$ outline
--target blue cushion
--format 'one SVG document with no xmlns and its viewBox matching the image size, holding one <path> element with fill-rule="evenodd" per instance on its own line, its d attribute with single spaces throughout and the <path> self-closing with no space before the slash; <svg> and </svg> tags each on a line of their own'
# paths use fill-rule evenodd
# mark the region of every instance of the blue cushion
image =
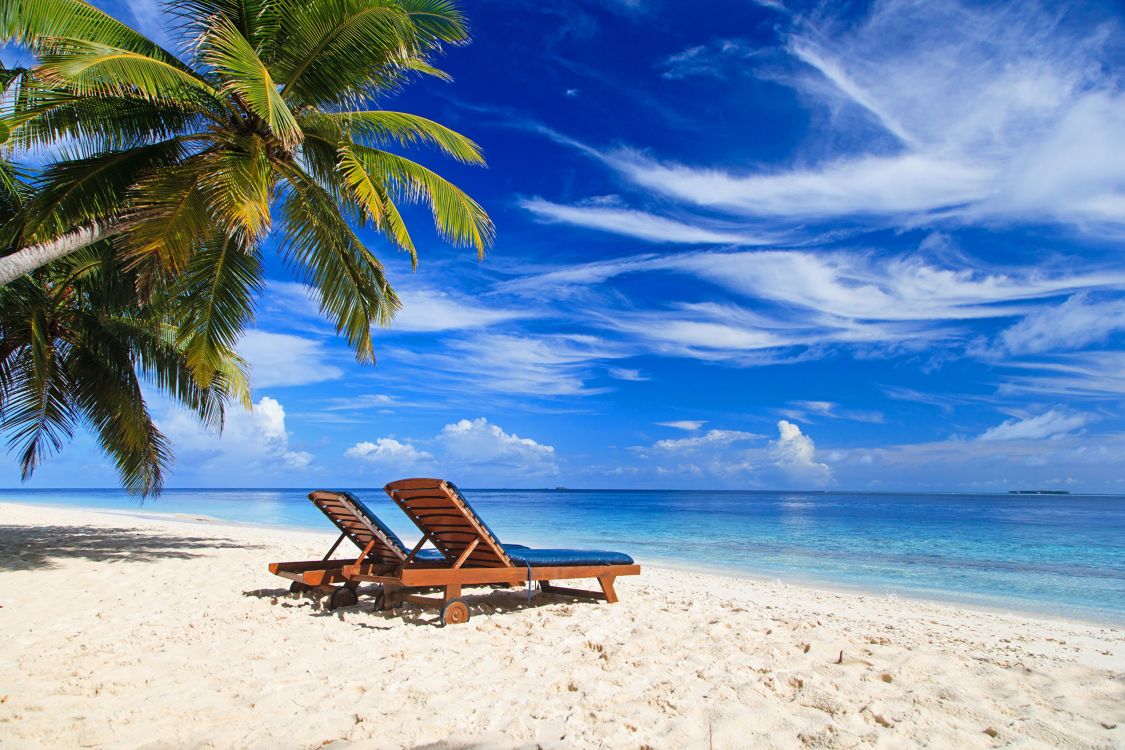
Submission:
<svg viewBox="0 0 1125 750">
<path fill-rule="evenodd" d="M 457 486 L 451 482 L 445 482 L 464 504 L 466 508 L 469 512 L 492 537 L 497 544 L 502 544 L 499 537 L 491 528 L 487 523 L 474 509 Z"/>
<path fill-rule="evenodd" d="M 386 535 L 388 539 L 397 544 L 398 549 L 405 554 L 408 550 L 398 536 L 356 496 L 349 492 L 340 492 L 344 495 L 363 513 L 370 522 Z"/>
<path fill-rule="evenodd" d="M 630 565 L 634 563 L 633 559 L 628 555 L 616 552 L 596 550 L 546 549 L 524 549 L 518 550 L 506 547 L 510 558 L 515 565 L 537 567 L 616 565 Z"/>
</svg>

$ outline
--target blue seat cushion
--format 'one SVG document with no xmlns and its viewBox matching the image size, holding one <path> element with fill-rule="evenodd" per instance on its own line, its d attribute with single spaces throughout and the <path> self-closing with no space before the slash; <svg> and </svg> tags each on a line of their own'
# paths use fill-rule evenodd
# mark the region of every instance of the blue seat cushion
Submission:
<svg viewBox="0 0 1125 750">
<path fill-rule="evenodd" d="M 446 559 L 442 553 L 438 550 L 433 548 L 422 548 L 415 556 L 415 560 L 430 562 L 444 561 Z M 516 550 L 524 550 L 528 549 L 526 546 L 517 544 L 506 544 L 502 546 L 509 552 Z"/>
<path fill-rule="evenodd" d="M 506 545 L 506 549 L 510 558 L 515 565 L 537 567 L 614 565 L 630 565 L 635 563 L 630 556 L 617 552 L 597 550 L 541 549 L 516 549 Z"/>
</svg>

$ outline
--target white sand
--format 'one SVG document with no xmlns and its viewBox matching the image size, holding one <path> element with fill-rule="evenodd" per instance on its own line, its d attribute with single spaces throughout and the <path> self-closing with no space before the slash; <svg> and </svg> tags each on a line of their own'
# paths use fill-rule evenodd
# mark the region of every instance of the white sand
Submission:
<svg viewBox="0 0 1125 750">
<path fill-rule="evenodd" d="M 0 747 L 285 747 L 581 748 L 912 747 L 1125 748 L 1125 628 L 984 612 L 954 606 L 651 568 L 638 577 L 618 579 L 619 605 L 541 597 L 529 608 L 521 591 L 474 596 L 470 623 L 441 629 L 431 613 L 411 607 L 396 614 L 374 612 L 369 601 L 329 614 L 314 600 L 288 595 L 285 581 L 267 574 L 269 560 L 318 558 L 333 536 L 0 503 Z"/>
</svg>

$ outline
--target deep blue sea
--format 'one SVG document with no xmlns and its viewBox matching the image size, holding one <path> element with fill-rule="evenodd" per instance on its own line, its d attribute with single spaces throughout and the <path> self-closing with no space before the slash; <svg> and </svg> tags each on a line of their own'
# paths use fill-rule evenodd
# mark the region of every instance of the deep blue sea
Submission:
<svg viewBox="0 0 1125 750">
<path fill-rule="evenodd" d="M 706 491 L 464 490 L 469 499 L 505 542 L 621 550 L 644 562 L 861 589 L 882 594 L 923 597 L 1119 623 L 1125 621 L 1125 496 L 1045 496 Z M 300 490 L 279 489 L 171 490 L 143 506 L 118 490 L 0 490 L 0 501 L 102 508 L 128 512 L 183 513 L 245 523 L 301 527 L 329 531 L 328 524 Z M 354 490 L 411 545 L 418 533 L 380 489 Z"/>
</svg>

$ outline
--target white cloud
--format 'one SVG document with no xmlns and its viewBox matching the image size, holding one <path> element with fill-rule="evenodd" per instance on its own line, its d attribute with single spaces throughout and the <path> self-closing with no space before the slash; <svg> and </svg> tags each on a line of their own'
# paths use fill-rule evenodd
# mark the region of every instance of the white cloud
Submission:
<svg viewBox="0 0 1125 750">
<path fill-rule="evenodd" d="M 870 218 L 879 223 L 915 224 L 936 219 L 1042 222 L 1046 219 L 1116 235 L 1125 230 L 1125 152 L 1115 145 L 1125 141 L 1125 82 L 1112 57 L 1118 22 L 1091 20 L 1088 14 L 1055 12 L 1050 6 L 1015 2 L 971 5 L 953 0 L 880 0 L 858 22 L 824 12 L 798 15 L 783 37 L 796 68 L 789 73 L 771 72 L 777 81 L 794 87 L 823 122 L 814 121 L 812 130 L 832 135 L 809 140 L 808 158 L 798 154 L 786 165 L 763 168 L 691 165 L 625 148 L 599 150 L 556 134 L 544 133 L 598 160 L 640 188 L 693 205 L 788 225 L 817 219 Z M 668 70 L 714 74 L 719 52 L 702 45 L 683 51 Z"/>
<path fill-rule="evenodd" d="M 1098 302 L 1090 300 L 1088 294 L 1073 295 L 1060 306 L 1040 308 L 999 334 L 997 343 L 1004 352 L 1017 355 L 1073 350 L 1083 348 L 1091 344 L 1103 342 L 1113 334 L 1125 329 L 1125 300 L 1119 299 Z"/>
<path fill-rule="evenodd" d="M 519 335 L 480 333 L 469 338 L 447 342 L 446 347 L 452 354 L 419 354 L 419 363 L 443 373 L 444 386 L 464 390 L 468 384 L 478 392 L 482 389 L 497 393 L 542 396 L 578 396 L 604 392 L 587 384 L 605 364 L 628 354 L 619 347 L 592 335 Z"/>
<path fill-rule="evenodd" d="M 1125 351 L 1090 351 L 1079 353 L 1055 356 L 1051 361 L 1029 362 L 1010 362 L 1008 366 L 1021 368 L 1026 374 L 1009 377 L 999 388 L 1000 393 L 1006 395 L 1029 393 L 1059 395 L 1073 398 L 1118 399 L 1125 394 Z"/>
<path fill-rule="evenodd" d="M 342 369 L 331 363 L 334 357 L 321 342 L 291 334 L 265 332 L 259 329 L 251 329 L 244 334 L 237 347 L 238 351 L 248 362 L 251 368 L 251 382 L 256 389 L 278 386 L 296 386 L 335 380 L 343 376 Z"/>
<path fill-rule="evenodd" d="M 739 293 L 845 319 L 894 321 L 961 320 L 1007 316 L 1013 313 L 997 306 L 1034 300 L 1078 290 L 1125 284 L 1125 270 L 1091 270 L 1078 274 L 1053 273 L 1041 266 L 1000 272 L 942 266 L 919 255 L 904 255 L 887 258 L 864 253 L 784 251 L 761 251 L 737 253 L 701 253 L 680 255 L 668 260 L 667 266 L 689 272 Z"/>
<path fill-rule="evenodd" d="M 958 439 L 841 451 L 833 466 L 839 484 L 852 487 L 874 486 L 883 489 L 948 491 L 953 488 L 971 491 L 1003 492 L 1016 489 L 1038 489 L 1055 486 L 1069 486 L 1073 483 L 1062 477 L 1080 477 L 1083 490 L 1120 492 L 1121 466 L 1125 459 L 1125 434 L 1118 432 L 1092 436 L 1082 433 L 1062 434 L 1049 439 L 1022 439 L 987 441 Z M 938 475 L 931 470 L 934 466 L 942 467 Z"/>
<path fill-rule="evenodd" d="M 607 373 L 610 377 L 618 380 L 634 382 L 643 382 L 651 379 L 639 370 L 624 368 L 608 368 Z"/>
<path fill-rule="evenodd" d="M 569 224 L 659 243 L 753 245 L 759 245 L 774 241 L 768 237 L 728 228 L 707 227 L 697 219 L 692 224 L 644 212 L 617 207 L 608 207 L 601 205 L 568 205 L 551 202 L 540 198 L 520 200 L 519 205 L 543 221 Z"/>
<path fill-rule="evenodd" d="M 427 452 L 419 450 L 409 443 L 404 443 L 392 438 L 378 438 L 375 442 L 367 441 L 358 442 L 343 452 L 346 457 L 374 463 L 401 465 L 409 465 L 433 461 L 433 456 Z"/>
<path fill-rule="evenodd" d="M 707 422 L 703 420 L 677 420 L 673 421 L 658 422 L 657 425 L 679 429 L 691 432 L 699 430 Z"/>
<path fill-rule="evenodd" d="M 742 39 L 718 39 L 704 44 L 691 46 L 666 57 L 659 62 L 657 67 L 662 70 L 661 77 L 670 80 L 676 80 L 694 77 L 721 78 L 731 74 L 744 72 L 745 61 L 761 53 L 759 48 Z"/>
<path fill-rule="evenodd" d="M 978 441 L 1035 440 L 1059 437 L 1084 427 L 1090 420 L 1089 415 L 1078 413 L 1069 413 L 1052 409 L 1040 415 L 1021 419 L 1011 419 L 987 430 L 979 436 Z"/>
<path fill-rule="evenodd" d="M 914 154 L 898 157 L 869 156 L 843 159 L 819 168 L 767 174 L 735 174 L 716 168 L 696 168 L 680 164 L 660 162 L 631 150 L 622 149 L 605 155 L 606 162 L 625 177 L 640 186 L 699 206 L 722 209 L 750 216 L 790 218 L 800 220 L 826 217 L 927 212 L 985 198 L 989 193 L 991 174 L 980 168 L 937 156 Z"/>
<path fill-rule="evenodd" d="M 781 250 L 682 253 L 665 256 L 641 255 L 551 271 L 504 283 L 504 290 L 545 300 L 593 294 L 617 277 L 650 273 L 681 273 L 713 283 L 753 303 L 668 302 L 662 310 L 616 309 L 601 316 L 600 324 L 646 346 L 645 351 L 754 365 L 818 356 L 831 343 L 898 351 L 917 351 L 940 339 L 965 340 L 969 332 L 958 323 L 971 320 L 1026 315 L 1053 296 L 1125 287 L 1125 269 L 1089 267 L 1080 274 L 1044 265 L 1007 268 L 954 267 L 929 255 L 940 255 L 929 242 L 916 253 L 888 257 L 869 252 Z"/>
<path fill-rule="evenodd" d="M 713 429 L 700 436 L 677 439 L 666 439 L 660 440 L 653 444 L 652 449 L 659 451 L 678 452 L 683 452 L 718 446 L 727 446 L 737 442 L 765 439 L 764 435 L 749 432 L 733 430 Z"/>
<path fill-rule="evenodd" d="M 158 421 L 159 428 L 170 438 L 181 463 L 192 467 L 199 477 L 209 476 L 215 472 L 222 472 L 229 476 L 270 476 L 274 472 L 306 469 L 313 462 L 312 453 L 292 449 L 286 423 L 286 412 L 281 403 L 272 398 L 263 396 L 255 403 L 252 411 L 248 412 L 235 405 L 228 409 L 221 437 L 203 429 L 192 415 L 174 407 L 169 409 Z"/>
<path fill-rule="evenodd" d="M 885 421 L 884 415 L 877 411 L 843 408 L 837 403 L 826 401 L 795 400 L 789 402 L 789 408 L 780 411 L 791 419 L 806 421 L 812 416 L 880 424 Z"/>
<path fill-rule="evenodd" d="M 484 328 L 505 322 L 534 316 L 535 312 L 525 309 L 503 309 L 459 298 L 445 292 L 433 289 L 423 288 L 405 290 L 398 292 L 404 306 L 395 316 L 390 330 L 402 332 L 428 332 L 451 331 L 478 328 Z"/>
<path fill-rule="evenodd" d="M 554 447 L 503 430 L 499 425 L 493 424 L 482 416 L 472 420 L 464 419 L 445 425 L 437 439 L 447 457 L 453 461 L 469 465 L 485 464 L 518 469 L 521 474 L 554 474 L 558 472 Z"/>
<path fill-rule="evenodd" d="M 769 448 L 771 458 L 778 469 L 796 478 L 806 480 L 816 484 L 822 484 L 831 480 L 832 474 L 828 466 L 815 460 L 815 446 L 812 438 L 802 432 L 798 426 L 786 420 L 780 420 L 778 424 L 779 438 L 771 442 Z"/>
</svg>

